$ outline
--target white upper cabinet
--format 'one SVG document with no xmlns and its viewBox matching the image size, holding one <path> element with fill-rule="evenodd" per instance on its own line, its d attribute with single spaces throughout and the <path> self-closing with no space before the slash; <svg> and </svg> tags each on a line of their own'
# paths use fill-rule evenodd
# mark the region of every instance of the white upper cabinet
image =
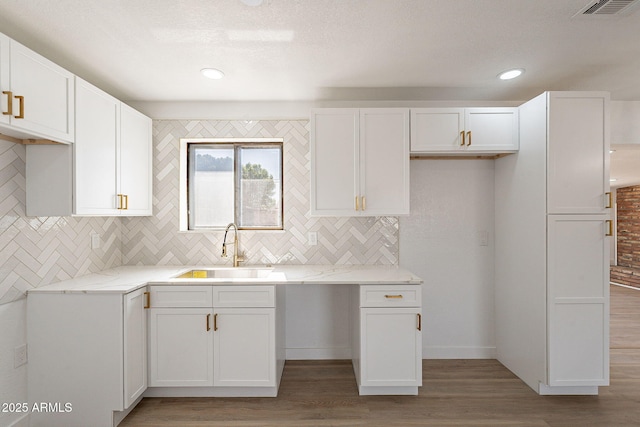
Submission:
<svg viewBox="0 0 640 427">
<path fill-rule="evenodd" d="M 70 147 L 57 145 L 41 146 L 27 146 L 27 216 L 83 215 L 88 216 L 143 216 L 152 214 L 152 148 L 151 119 L 145 116 L 82 79 L 76 77 L 76 115 L 75 119 L 76 141 L 73 145 L 73 155 L 67 152 Z"/>
<path fill-rule="evenodd" d="M 74 215 L 110 215 L 139 216 L 152 214 L 152 148 L 151 119 L 119 101 L 92 85 L 76 77 L 76 142 L 74 146 L 74 184 L 75 188 Z"/>
<path fill-rule="evenodd" d="M 2 119 L 0 119 L 0 132 L 21 139 L 30 138 L 47 139 L 57 142 L 74 143 L 74 75 L 45 58 L 22 45 L 0 34 L 0 87 L 2 91 Z"/>
<path fill-rule="evenodd" d="M 5 35 L 0 33 L 0 89 L 2 92 L 0 99 L 0 109 L 2 113 L 0 116 L 0 125 L 8 124 L 10 121 L 10 114 L 8 110 L 8 102 L 11 98 L 8 92 L 9 88 L 9 78 L 10 68 L 9 63 L 10 55 L 9 51 L 10 39 Z M 5 132 L 5 127 L 0 128 L 0 133 Z"/>
<path fill-rule="evenodd" d="M 90 215 L 107 214 L 118 215 L 117 202 L 117 170 L 119 166 L 117 160 L 117 148 L 119 141 L 120 101 L 85 81 L 78 78 L 76 82 L 76 142 L 74 146 L 74 213 Z"/>
<path fill-rule="evenodd" d="M 121 210 L 122 214 L 129 216 L 138 215 L 143 216 L 152 214 L 152 184 L 153 180 L 152 157 L 152 120 L 129 106 L 121 103 L 120 108 L 120 134 L 119 157 L 120 164 L 119 173 L 119 189 L 118 193 L 122 196 L 124 204 Z"/>
<path fill-rule="evenodd" d="M 372 216 L 409 214 L 409 109 L 317 109 L 312 111 L 311 122 L 311 214 L 315 216 Z"/>
<path fill-rule="evenodd" d="M 609 118 L 607 113 L 609 100 L 608 94 L 593 92 L 586 93 L 576 92 L 550 92 L 548 96 L 548 157 L 549 165 L 547 170 L 548 188 L 547 201 L 549 214 L 591 214 L 606 213 L 609 187 Z"/>
<path fill-rule="evenodd" d="M 491 155 L 516 152 L 519 147 L 518 114 L 517 108 L 419 108 L 411 110 L 411 153 L 422 154 L 455 155 Z"/>
</svg>

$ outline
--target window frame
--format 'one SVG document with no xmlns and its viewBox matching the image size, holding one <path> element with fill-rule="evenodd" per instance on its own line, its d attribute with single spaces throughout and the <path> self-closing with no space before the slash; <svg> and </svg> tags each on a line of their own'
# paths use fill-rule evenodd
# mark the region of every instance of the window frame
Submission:
<svg viewBox="0 0 640 427">
<path fill-rule="evenodd" d="M 189 145 L 193 144 L 212 145 L 219 144 L 223 146 L 233 147 L 234 153 L 234 199 L 233 204 L 234 222 L 238 221 L 239 213 L 239 185 L 241 178 L 241 172 L 238 168 L 239 159 L 237 155 L 238 148 L 252 148 L 273 146 L 281 149 L 280 205 L 281 227 L 242 227 L 238 225 L 238 230 L 273 231 L 284 231 L 284 138 L 180 138 L 180 160 L 179 171 L 180 175 L 179 194 L 179 230 L 185 232 L 204 232 L 224 230 L 226 226 L 190 228 L 189 220 Z"/>
</svg>

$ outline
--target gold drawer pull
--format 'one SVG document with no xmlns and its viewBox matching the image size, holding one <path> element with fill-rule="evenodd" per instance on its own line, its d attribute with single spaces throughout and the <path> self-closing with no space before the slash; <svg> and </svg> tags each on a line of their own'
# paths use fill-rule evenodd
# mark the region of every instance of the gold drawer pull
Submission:
<svg viewBox="0 0 640 427">
<path fill-rule="evenodd" d="M 209 314 L 211 313 L 207 314 L 206 319 L 206 331 L 210 331 L 211 330 L 210 325 L 210 318 L 211 314 Z"/>
<path fill-rule="evenodd" d="M 607 231 L 605 235 L 606 236 L 613 236 L 613 227 L 612 220 L 608 220 L 604 221 L 607 223 Z"/>
<path fill-rule="evenodd" d="M 609 192 L 604 193 L 606 194 L 608 199 L 607 202 L 607 206 L 606 204 L 605 208 L 612 208 L 612 194 L 613 193 Z"/>
<path fill-rule="evenodd" d="M 365 211 L 366 209 L 366 197 L 364 196 L 362 196 L 362 211 Z"/>
<path fill-rule="evenodd" d="M 355 198 L 355 210 L 358 211 L 359 209 L 359 198 L 357 195 Z"/>
<path fill-rule="evenodd" d="M 16 100 L 17 98 L 19 102 L 19 114 L 18 116 L 14 116 L 14 118 L 19 119 L 23 119 L 24 117 L 24 96 L 15 96 Z"/>
<path fill-rule="evenodd" d="M 417 315 L 417 330 L 420 331 L 421 331 L 422 323 L 421 319 L 421 315 L 419 312 Z"/>
<path fill-rule="evenodd" d="M 385 295 L 385 298 L 390 299 L 402 299 L 403 297 L 402 293 L 397 295 Z"/>
<path fill-rule="evenodd" d="M 472 140 L 471 135 L 471 131 L 467 131 L 468 141 L 467 146 L 471 146 Z"/>
<path fill-rule="evenodd" d="M 461 142 L 460 146 L 465 146 L 465 132 L 463 131 L 460 132 L 461 138 Z"/>
<path fill-rule="evenodd" d="M 150 307 L 150 292 L 144 292 L 145 298 L 145 302 L 144 309 L 149 309 Z"/>
<path fill-rule="evenodd" d="M 122 209 L 124 210 L 128 210 L 128 195 L 123 195 L 124 201 L 125 203 L 123 208 Z"/>
<path fill-rule="evenodd" d="M 217 321 L 218 313 L 217 313 L 215 314 L 214 315 L 214 331 L 217 331 L 218 329 Z"/>
<path fill-rule="evenodd" d="M 13 115 L 13 107 L 12 109 L 13 103 L 13 93 L 10 91 L 3 91 L 2 94 L 7 95 L 7 111 L 2 113 L 4 115 Z"/>
</svg>

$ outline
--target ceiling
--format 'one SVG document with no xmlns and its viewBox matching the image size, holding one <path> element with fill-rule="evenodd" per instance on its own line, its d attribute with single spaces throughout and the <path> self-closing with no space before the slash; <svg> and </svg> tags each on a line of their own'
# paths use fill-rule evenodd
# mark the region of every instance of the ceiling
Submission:
<svg viewBox="0 0 640 427">
<path fill-rule="evenodd" d="M 631 13 L 611 16 L 572 17 L 594 0 L 264 0 L 261 6 L 250 7 L 238 0 L 4 0 L 0 2 L 0 31 L 125 101 L 179 101 L 420 100 L 452 100 L 515 101 L 526 100 L 545 90 L 610 90 L 613 100 L 640 100 L 640 7 L 631 8 Z M 514 81 L 499 81 L 495 75 L 514 66 L 527 69 L 524 75 Z M 207 80 L 198 72 L 205 67 L 219 68 L 227 75 L 221 80 Z"/>
</svg>

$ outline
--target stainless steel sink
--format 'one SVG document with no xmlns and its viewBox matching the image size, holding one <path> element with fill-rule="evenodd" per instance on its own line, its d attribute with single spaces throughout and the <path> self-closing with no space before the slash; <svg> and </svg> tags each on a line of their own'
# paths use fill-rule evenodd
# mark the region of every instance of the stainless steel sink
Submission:
<svg viewBox="0 0 640 427">
<path fill-rule="evenodd" d="M 176 277 L 182 279 L 213 279 L 217 278 L 222 279 L 232 279 L 236 278 L 241 279 L 253 279 L 266 278 L 272 272 L 273 268 L 214 268 L 190 270 Z"/>
</svg>

